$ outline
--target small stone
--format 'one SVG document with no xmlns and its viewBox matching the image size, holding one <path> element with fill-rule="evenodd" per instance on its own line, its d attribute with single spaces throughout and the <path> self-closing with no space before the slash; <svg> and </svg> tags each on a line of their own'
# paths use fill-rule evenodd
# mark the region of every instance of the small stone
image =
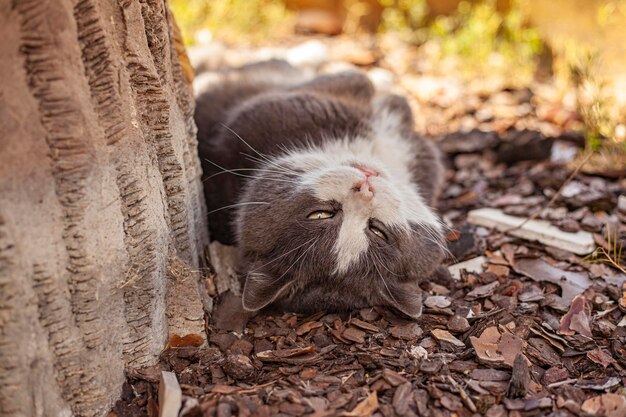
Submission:
<svg viewBox="0 0 626 417">
<path fill-rule="evenodd" d="M 425 300 L 424 305 L 429 308 L 437 308 L 442 309 L 450 306 L 452 304 L 451 303 L 450 299 L 444 296 L 430 296 Z"/>
<path fill-rule="evenodd" d="M 244 380 L 250 377 L 254 373 L 255 369 L 250 358 L 247 356 L 239 354 L 231 354 L 226 357 L 223 367 L 224 372 L 231 377 L 236 380 Z"/>
<path fill-rule="evenodd" d="M 448 323 L 448 328 L 451 332 L 458 333 L 463 333 L 470 329 L 470 325 L 467 319 L 458 315 L 454 315 L 456 316 L 451 317 Z"/>
</svg>

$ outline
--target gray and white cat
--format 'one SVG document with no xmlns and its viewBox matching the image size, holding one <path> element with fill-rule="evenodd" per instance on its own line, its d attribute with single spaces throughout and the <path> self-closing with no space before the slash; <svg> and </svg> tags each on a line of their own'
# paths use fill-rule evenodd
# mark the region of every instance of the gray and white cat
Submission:
<svg viewBox="0 0 626 417">
<path fill-rule="evenodd" d="M 377 95 L 366 76 L 357 72 L 323 75 L 304 82 L 296 69 L 281 61 L 268 61 L 225 72 L 218 83 L 197 98 L 196 119 L 211 237 L 224 243 L 237 245 L 239 256 L 238 268 L 244 279 L 243 307 L 254 312 L 269 305 L 292 311 L 307 312 L 319 310 L 334 311 L 378 305 L 391 306 L 414 318 L 419 317 L 422 309 L 420 281 L 429 279 L 441 264 L 446 251 L 441 222 L 431 208 L 442 186 L 443 170 L 436 147 L 414 134 L 412 114 L 407 101 L 398 95 Z"/>
</svg>

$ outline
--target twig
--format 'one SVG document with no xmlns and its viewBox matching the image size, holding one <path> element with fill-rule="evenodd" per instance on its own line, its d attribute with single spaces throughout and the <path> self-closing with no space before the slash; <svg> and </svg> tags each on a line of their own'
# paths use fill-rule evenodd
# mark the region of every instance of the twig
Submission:
<svg viewBox="0 0 626 417">
<path fill-rule="evenodd" d="M 447 377 L 451 384 L 458 390 L 462 400 L 468 408 L 472 413 L 476 413 L 477 412 L 477 408 L 475 404 L 471 398 L 463 388 L 449 375 L 447 375 Z"/>
<path fill-rule="evenodd" d="M 578 174 L 587 161 L 588 161 L 593 154 L 594 153 L 590 151 L 563 183 L 561 186 L 545 206 L 541 208 L 534 212 L 531 216 L 527 218 L 519 225 L 505 231 L 506 233 L 520 229 L 529 222 L 538 218 L 542 212 L 551 207 L 557 199 L 561 194 L 563 190 Z"/>
<path fill-rule="evenodd" d="M 567 385 L 575 383 L 579 380 L 577 379 L 571 378 L 573 379 L 568 379 L 550 384 L 545 387 L 550 388 L 554 388 L 559 387 L 563 385 Z"/>
<path fill-rule="evenodd" d="M 280 379 L 276 379 L 263 384 L 256 385 L 250 388 L 238 391 L 237 390 L 237 394 L 243 394 L 252 393 L 259 389 L 275 384 L 276 382 L 280 381 Z"/>
</svg>

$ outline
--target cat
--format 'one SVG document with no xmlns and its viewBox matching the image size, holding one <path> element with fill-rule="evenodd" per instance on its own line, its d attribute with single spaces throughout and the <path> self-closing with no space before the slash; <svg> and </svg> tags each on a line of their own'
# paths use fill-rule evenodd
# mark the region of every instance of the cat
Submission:
<svg viewBox="0 0 626 417">
<path fill-rule="evenodd" d="M 237 268 L 245 281 L 242 296 L 244 310 L 255 311 L 269 306 L 295 312 L 338 311 L 379 305 L 390 306 L 414 319 L 422 313 L 422 297 L 419 283 L 432 277 L 446 255 L 443 223 L 432 209 L 443 186 L 444 171 L 437 148 L 414 133 L 412 113 L 407 100 L 399 95 L 377 93 L 365 74 L 355 71 L 307 78 L 286 62 L 273 60 L 225 71 L 214 85 L 198 96 L 195 116 L 211 238 L 226 244 L 236 244 L 239 259 Z"/>
</svg>

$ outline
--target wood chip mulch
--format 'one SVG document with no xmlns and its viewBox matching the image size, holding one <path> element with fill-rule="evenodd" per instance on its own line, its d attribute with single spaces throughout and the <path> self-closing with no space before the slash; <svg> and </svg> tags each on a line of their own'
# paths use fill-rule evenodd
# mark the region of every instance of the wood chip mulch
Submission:
<svg viewBox="0 0 626 417">
<path fill-rule="evenodd" d="M 127 370 L 128 383 L 111 414 L 119 416 L 158 416 L 157 396 L 160 370 L 174 371 L 183 390 L 182 416 L 312 416 L 387 416 L 597 416 L 626 417 L 626 276 L 618 267 L 467 223 L 466 217 L 469 210 L 485 207 L 501 208 L 506 214 L 527 217 L 544 208 L 574 169 L 555 158 L 555 143 L 572 147 L 581 146 L 575 135 L 555 125 L 556 136 L 547 137 L 537 131 L 509 128 L 497 134 L 474 130 L 437 137 L 449 160 L 448 185 L 439 210 L 454 230 L 449 233 L 450 264 L 483 255 L 488 259 L 483 272 L 462 272 L 459 280 L 424 283 L 424 315 L 415 323 L 379 306 L 344 314 L 320 313 L 306 317 L 289 313 L 269 312 L 250 317 L 242 312 L 235 294 L 222 294 L 212 318 L 207 322 L 208 344 L 195 337 L 171 339 L 157 367 Z M 611 252 L 617 242 L 626 241 L 626 213 L 618 211 L 618 196 L 626 194 L 624 173 L 578 173 L 552 205 L 538 217 L 567 232 L 585 231 L 592 232 L 597 245 Z M 525 108 L 533 101 L 530 91 L 498 91 L 499 102 L 517 103 Z"/>
</svg>

